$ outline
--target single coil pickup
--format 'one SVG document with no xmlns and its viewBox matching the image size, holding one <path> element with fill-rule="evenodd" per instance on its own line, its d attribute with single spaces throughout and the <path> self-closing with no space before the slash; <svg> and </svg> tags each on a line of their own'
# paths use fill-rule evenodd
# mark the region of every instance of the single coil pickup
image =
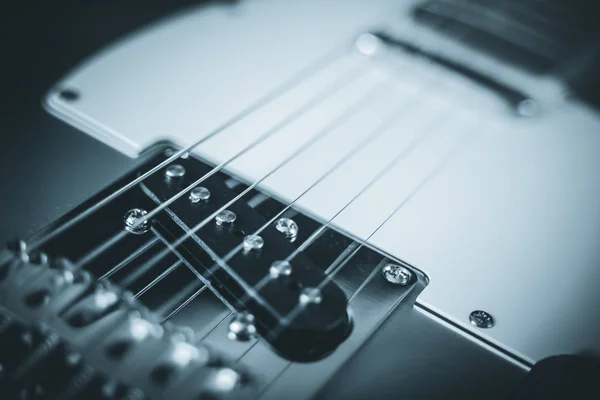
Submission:
<svg viewBox="0 0 600 400">
<path fill-rule="evenodd" d="M 282 356 L 293 361 L 315 361 L 331 353 L 351 332 L 351 323 L 347 309 L 347 300 L 343 291 L 327 277 L 325 270 L 339 255 L 338 249 L 331 245 L 331 254 L 320 249 L 319 261 L 298 250 L 321 225 L 314 220 L 286 206 L 278 201 L 249 187 L 243 183 L 220 174 L 216 174 L 200 183 L 210 197 L 197 202 L 192 191 L 168 205 L 164 213 L 157 214 L 152 224 L 156 232 L 171 249 L 225 302 L 234 310 L 248 312 L 253 316 L 256 330 Z M 211 170 L 209 166 L 192 157 L 176 161 L 186 172 L 178 181 L 165 172 L 151 177 L 143 183 L 144 192 L 159 206 Z M 219 220 L 219 211 L 230 202 L 227 211 L 233 220 L 228 223 Z M 248 237 L 260 229 L 259 243 L 244 243 Z M 352 240 L 346 238 L 336 242 L 345 246 Z"/>
</svg>

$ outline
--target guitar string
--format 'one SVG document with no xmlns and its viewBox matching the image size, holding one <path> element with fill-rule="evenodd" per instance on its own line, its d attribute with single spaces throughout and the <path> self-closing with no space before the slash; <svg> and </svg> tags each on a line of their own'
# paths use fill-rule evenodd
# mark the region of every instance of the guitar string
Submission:
<svg viewBox="0 0 600 400">
<path fill-rule="evenodd" d="M 358 251 L 401 209 L 429 182 L 450 162 L 469 141 L 468 139 L 472 139 L 480 136 L 472 132 L 466 134 L 459 140 L 436 166 L 409 194 L 365 239 L 360 240 L 360 244 L 345 261 L 340 264 L 336 269 L 326 276 L 324 280 L 316 287 L 317 293 L 323 289 L 341 270 Z M 283 327 L 289 325 L 301 312 L 306 306 L 299 302 L 297 306 L 285 317 L 277 321 L 277 327 L 266 335 L 270 340 L 274 340 L 281 334 Z M 367 283 L 363 283 L 363 288 Z M 369 278 L 373 279 L 374 275 Z"/>
<path fill-rule="evenodd" d="M 317 181 L 312 184 L 298 196 L 294 200 L 259 229 L 252 234 L 257 235 L 261 232 L 286 211 L 292 207 L 300 198 L 333 173 L 342 165 L 361 150 L 367 144 L 387 131 L 385 129 L 404 115 L 398 112 L 402 110 L 406 107 L 401 107 L 394 110 L 389 117 L 384 120 L 380 125 L 351 149 L 351 151 L 338 161 L 320 177 Z M 232 256 L 243 248 L 243 243 L 237 246 L 224 257 L 220 259 L 225 263 L 230 260 Z M 403 106 L 404 105 L 417 96 L 412 96 L 402 102 Z M 212 275 L 215 271 L 213 270 L 214 264 L 208 272 Z M 195 227 L 189 231 L 196 231 L 202 227 Z M 237 195 L 240 199 L 243 196 Z M 248 192 L 247 188 L 244 194 Z M 222 207 L 227 207 L 227 205 Z"/>
<path fill-rule="evenodd" d="M 344 55 L 348 46 L 344 45 L 336 47 L 316 62 L 303 69 L 234 116 L 202 138 L 175 153 L 163 161 L 96 203 L 56 228 L 38 238 L 34 236 L 27 244 L 29 251 L 34 251 L 60 234 L 92 214 L 119 196 L 132 188 L 170 163 L 178 159 L 183 155 L 193 150 L 202 144 L 264 107 L 302 83 L 307 79 L 321 71 Z"/>
<path fill-rule="evenodd" d="M 284 260 L 289 261 L 308 246 L 331 224 L 333 220 L 352 204 L 390 170 L 394 166 L 407 157 L 427 136 L 428 130 L 416 136 L 410 141 L 408 146 L 389 162 L 384 165 L 373 178 L 340 209 L 324 224 L 318 229 L 300 246 Z M 338 168 L 363 149 L 364 142 L 389 131 L 394 125 L 394 123 L 412 109 L 413 103 L 409 103 L 409 108 L 401 107 L 392 114 L 391 118 L 387 119 L 366 138 L 367 140 L 361 141 L 347 156 L 343 158 L 337 163 L 312 185 L 298 196 L 283 209 L 252 234 L 257 235 L 267 228 L 286 211 L 292 207 L 299 200 Z M 221 259 L 225 263 L 230 260 L 243 249 L 243 243 L 234 248 Z M 271 278 L 268 273 L 255 285 L 254 290 L 257 291 L 266 285 Z M 218 261 L 207 271 L 214 274 L 214 269 L 221 266 Z M 247 300 L 245 295 L 244 298 L 238 300 L 243 304 Z M 413 99 L 411 97 L 407 102 Z"/>
<path fill-rule="evenodd" d="M 264 176 L 206 218 L 174 242 L 169 244 L 167 248 L 160 252 L 144 264 L 141 268 L 147 269 L 146 267 L 157 263 L 190 237 L 198 230 L 213 220 L 218 214 L 237 201 L 259 184 L 271 176 L 286 164 L 333 132 L 335 128 L 344 122 L 356 112 L 368 104 L 383 91 L 391 90 L 390 85 L 386 84 L 388 79 L 377 84 L 372 88 L 355 103 L 349 107 L 340 115 L 330 122 L 311 139 L 300 147 Z M 233 270 L 226 263 L 222 263 L 221 267 L 246 290 L 251 291 L 251 287 Z M 258 294 L 255 300 L 271 310 L 275 316 L 279 317 L 278 313 L 262 300 Z M 219 258 L 210 248 L 203 248 L 214 258 Z M 197 273 L 192 267 L 192 272 Z"/>
<path fill-rule="evenodd" d="M 105 280 L 111 276 L 115 273 L 119 271 L 145 252 L 151 247 L 155 245 L 160 239 L 155 237 L 150 240 L 134 252 L 129 255 L 124 259 L 96 280 L 100 281 Z M 79 267 L 83 267 L 80 264 Z"/>
<path fill-rule="evenodd" d="M 216 166 L 209 171 L 190 185 L 163 202 L 150 212 L 135 221 L 130 228 L 134 229 L 167 207 L 190 190 L 212 176 L 256 146 L 274 135 L 286 126 L 302 116 L 307 112 L 314 108 L 326 99 L 332 96 L 344 87 L 362 76 L 361 72 L 365 70 L 365 65 L 359 64 L 343 75 L 316 95 L 310 98 L 311 99 L 288 115 L 285 119 L 269 129 L 259 137 L 229 159 Z M 110 248 L 115 242 L 111 237 L 101 248 L 92 250 L 94 257 L 88 256 L 82 257 L 88 262 L 92 261 L 97 257 Z M 124 227 L 121 232 L 114 236 L 119 239 L 127 235 L 127 231 Z M 84 264 L 80 263 L 80 267 Z"/>
<path fill-rule="evenodd" d="M 409 111 L 415 103 L 410 101 L 421 96 L 422 91 L 414 94 L 402 102 L 402 106 L 397 109 L 369 135 L 353 148 L 349 153 L 336 163 L 315 182 L 297 197 L 287 206 L 259 229 L 252 234 L 257 235 L 265 229 L 287 210 L 291 208 L 297 201 L 357 153 L 368 143 L 387 131 L 393 124 L 396 121 Z M 338 215 L 380 178 L 386 171 L 405 157 L 425 138 L 426 134 L 415 138 L 410 142 L 408 147 L 389 163 L 382 168 L 377 176 L 340 210 L 326 224 L 321 227 L 320 232 L 322 232 L 333 220 Z M 219 261 L 207 271 L 212 275 L 215 271 L 215 267 L 223 267 L 219 262 L 225 263 L 230 260 L 233 256 L 243 248 L 243 244 L 240 244 L 223 257 L 214 257 Z M 319 234 L 313 234 L 303 245 L 303 249 L 309 245 L 309 241 L 317 238 Z M 438 79 L 432 79 L 425 88 L 436 85 Z M 196 226 L 187 232 L 192 234 L 196 232 L 199 228 Z M 256 288 L 258 291 L 265 282 L 260 281 Z M 176 246 L 181 242 L 181 238 L 172 245 Z M 236 299 L 239 302 L 244 300 Z M 404 106 L 408 103 L 409 107 Z"/>
<path fill-rule="evenodd" d="M 138 227 L 156 215 L 182 196 L 242 156 L 277 133 L 283 128 L 292 123 L 323 102 L 323 101 L 337 93 L 351 82 L 360 78 L 366 69 L 365 64 L 361 64 L 351 69 L 349 73 L 343 75 L 330 85 L 315 96 L 288 115 L 285 119 L 269 129 L 255 140 L 227 160 L 216 166 L 210 171 L 170 198 L 161 203 L 162 204 L 135 221 L 132 228 Z"/>
<path fill-rule="evenodd" d="M 380 170 L 378 174 L 367 184 L 367 188 L 379 180 L 395 165 L 413 151 L 430 135 L 434 133 L 433 127 L 437 126 L 443 120 L 445 115 L 450 113 L 451 108 L 447 105 L 446 112 L 440 115 L 414 138 L 403 152 Z M 344 257 L 343 261 L 336 266 L 337 260 L 332 263 L 325 271 L 327 275 L 324 281 L 330 282 L 335 276 L 352 258 L 375 233 L 374 231 L 369 237 L 361 242 L 349 255 Z M 365 190 L 361 190 L 356 196 L 324 224 L 320 228 L 321 232 L 324 229 L 351 204 L 359 197 L 363 194 Z M 306 249 L 318 235 L 318 229 L 300 246 L 292 253 L 292 257 L 289 256 L 285 259 L 289 261 L 298 254 L 298 249 Z M 254 287 L 257 291 L 270 281 L 271 277 L 267 275 Z M 281 324 L 279 323 L 267 333 L 267 336 L 276 331 Z M 357 295 L 360 290 L 367 284 L 363 283 L 355 292 L 351 298 Z M 302 311 L 296 311 L 297 306 L 287 315 L 293 315 L 295 319 L 295 314 Z M 245 295 L 241 300 L 242 306 L 248 299 Z M 254 342 L 246 352 L 255 346 L 258 342 Z M 391 216 L 390 215 L 379 227 L 383 226 Z M 422 186 L 427 182 L 423 181 L 418 187 Z M 320 284 L 316 289 L 321 290 Z M 347 252 L 348 248 L 341 253 Z M 280 318 L 278 321 L 285 320 Z"/>
</svg>

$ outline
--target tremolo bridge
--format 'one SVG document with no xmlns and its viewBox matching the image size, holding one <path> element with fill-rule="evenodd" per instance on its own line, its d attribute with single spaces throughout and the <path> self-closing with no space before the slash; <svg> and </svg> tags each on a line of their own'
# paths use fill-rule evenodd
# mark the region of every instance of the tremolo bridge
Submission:
<svg viewBox="0 0 600 400">
<path fill-rule="evenodd" d="M 0 345 L 13 351 L 0 354 L 4 375 L 1 389 L 12 392 L 42 392 L 54 397 L 116 397 L 141 398 L 150 394 L 173 398 L 278 396 L 278 390 L 300 375 L 316 384 L 304 394 L 313 394 L 408 294 L 414 296 L 425 286 L 425 278 L 416 270 L 335 229 L 329 221 L 319 221 L 297 209 L 290 203 L 277 199 L 186 153 L 88 215 L 83 213 L 118 188 L 171 157 L 173 150 L 163 148 L 139 169 L 66 216 L 42 235 L 59 231 L 37 248 L 29 249 L 23 243 L 2 253 L 0 281 Z M 53 373 L 40 373 L 44 365 L 53 367 Z M 76 223 L 60 229 L 83 214 Z"/>
</svg>

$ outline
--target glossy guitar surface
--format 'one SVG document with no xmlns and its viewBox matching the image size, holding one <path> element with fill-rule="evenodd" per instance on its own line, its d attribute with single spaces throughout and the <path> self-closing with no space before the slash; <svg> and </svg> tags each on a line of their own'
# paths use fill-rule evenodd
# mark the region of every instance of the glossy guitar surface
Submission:
<svg viewBox="0 0 600 400">
<path fill-rule="evenodd" d="M 474 373 L 482 386 L 493 373 L 507 380 L 489 396 L 514 392 L 515 384 L 536 362 L 558 354 L 598 354 L 600 345 L 598 245 L 600 233 L 600 188 L 595 176 L 600 166 L 600 117 L 593 103 L 580 96 L 583 58 L 592 52 L 583 39 L 574 47 L 562 36 L 545 36 L 545 26 L 554 24 L 553 32 L 566 28 L 553 19 L 550 3 L 537 10 L 495 8 L 485 2 L 454 1 L 250 2 L 188 9 L 126 37 L 94 55 L 55 84 L 43 101 L 47 111 L 135 160 L 115 182 L 42 231 L 3 253 L 2 305 L 8 339 L 19 341 L 32 322 L 45 321 L 31 333 L 33 344 L 52 342 L 47 354 L 81 354 L 83 360 L 74 376 L 90 368 L 96 372 L 74 387 L 71 374 L 61 384 L 33 379 L 45 364 L 25 352 L 2 361 L 10 376 L 10 393 L 42 387 L 46 396 L 101 395 L 157 398 L 211 396 L 255 398 L 364 396 L 369 382 L 380 382 L 373 394 L 388 394 L 404 384 L 410 396 L 478 396 L 462 385 L 444 389 L 446 378 L 469 380 Z M 569 41 L 595 34 L 582 16 L 580 31 L 573 29 Z M 438 372 L 445 362 L 464 366 L 440 379 Z M 393 385 L 394 370 L 402 374 Z"/>
</svg>

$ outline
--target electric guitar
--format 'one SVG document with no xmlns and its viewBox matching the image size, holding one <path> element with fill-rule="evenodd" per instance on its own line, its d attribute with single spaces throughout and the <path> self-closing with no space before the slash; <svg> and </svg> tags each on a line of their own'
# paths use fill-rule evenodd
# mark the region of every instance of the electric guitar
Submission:
<svg viewBox="0 0 600 400">
<path fill-rule="evenodd" d="M 600 343 L 600 245 L 600 114 L 589 85 L 597 68 L 597 13 L 579 2 L 463 0 L 250 1 L 201 5 L 175 13 L 120 38 L 68 71 L 43 95 L 42 106 L 47 113 L 117 151 L 128 164 L 117 179 L 39 231 L 8 244 L 0 253 L 0 392 L 3 398 L 245 399 L 322 398 L 544 398 L 581 395 L 597 384 Z"/>
</svg>

